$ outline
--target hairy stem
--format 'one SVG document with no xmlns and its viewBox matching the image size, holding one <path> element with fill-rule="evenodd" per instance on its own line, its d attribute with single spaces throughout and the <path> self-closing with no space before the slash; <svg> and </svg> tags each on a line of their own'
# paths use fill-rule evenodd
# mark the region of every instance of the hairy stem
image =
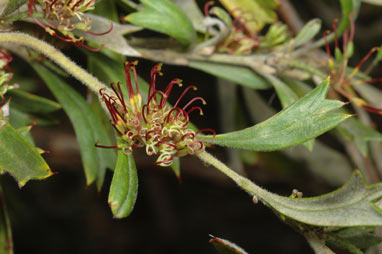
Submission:
<svg viewBox="0 0 382 254">
<path fill-rule="evenodd" d="M 105 88 L 109 90 L 105 85 L 82 68 L 73 62 L 67 57 L 58 50 L 45 42 L 23 33 L 7 32 L 2 32 L 0 35 L 0 43 L 8 43 L 15 44 L 27 47 L 35 50 L 43 54 L 53 61 L 68 73 L 86 85 L 89 89 L 98 94 L 99 90 Z"/>
</svg>

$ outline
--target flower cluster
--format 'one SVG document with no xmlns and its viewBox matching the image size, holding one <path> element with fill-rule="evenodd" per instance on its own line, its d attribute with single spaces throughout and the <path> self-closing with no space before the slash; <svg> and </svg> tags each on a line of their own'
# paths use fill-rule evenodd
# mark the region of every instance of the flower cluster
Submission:
<svg viewBox="0 0 382 254">
<path fill-rule="evenodd" d="M 103 88 L 99 92 L 111 116 L 111 122 L 114 128 L 119 135 L 121 141 L 118 146 L 111 147 L 121 149 L 127 153 L 132 151 L 136 147 L 145 147 L 147 155 L 159 155 L 156 164 L 162 166 L 170 166 L 174 158 L 196 153 L 204 149 L 204 144 L 195 138 L 201 131 L 210 131 L 215 135 L 214 129 L 206 129 L 195 131 L 188 127 L 189 121 L 189 114 L 194 111 L 198 111 L 202 116 L 203 112 L 200 106 L 192 106 L 195 102 L 199 101 L 206 105 L 205 99 L 196 96 L 183 106 L 179 106 L 186 93 L 191 90 L 196 90 L 196 87 L 192 85 L 186 88 L 172 107 L 167 102 L 169 96 L 174 86 L 182 86 L 182 81 L 179 79 L 173 79 L 167 86 L 164 91 L 156 90 L 156 80 L 158 75 L 162 75 L 161 70 L 161 64 L 155 65 L 151 72 L 151 80 L 149 89 L 147 102 L 143 104 L 137 80 L 137 76 L 135 67 L 138 62 L 126 62 L 124 65 L 126 76 L 126 81 L 129 100 L 125 100 L 120 83 L 115 84 L 111 84 L 114 94 L 110 96 Z M 132 75 L 134 76 L 135 84 L 135 92 L 132 83 Z M 106 147 L 101 145 L 96 144 L 97 147 Z"/>
<path fill-rule="evenodd" d="M 94 10 L 95 0 L 29 0 L 28 5 L 28 15 L 33 18 L 36 23 L 52 36 L 59 38 L 61 40 L 72 43 L 77 46 L 81 46 L 92 51 L 97 51 L 101 49 L 95 50 L 85 45 L 83 36 L 77 37 L 73 32 L 73 30 L 77 29 L 93 35 L 104 35 L 110 32 L 113 28 L 113 24 L 111 21 L 111 26 L 108 31 L 101 33 L 95 33 L 90 31 L 91 27 L 91 18 L 85 15 L 85 11 Z M 56 34 L 58 30 L 63 36 Z"/>
<path fill-rule="evenodd" d="M 376 107 L 370 104 L 364 99 L 360 97 L 355 89 L 355 86 L 370 83 L 381 82 L 382 78 L 370 78 L 367 76 L 371 71 L 375 65 L 376 61 L 369 66 L 362 74 L 360 70 L 366 61 L 376 52 L 380 50 L 379 46 L 372 48 L 362 59 L 356 67 L 349 72 L 348 63 L 349 60 L 353 54 L 354 50 L 354 46 L 353 42 L 355 30 L 355 25 L 351 15 L 350 16 L 350 28 L 345 30 L 342 37 L 342 51 L 340 48 L 336 30 L 335 19 L 332 23 L 332 27 L 335 37 L 334 41 L 335 43 L 335 50 L 334 52 L 335 62 L 332 56 L 327 38 L 328 31 L 323 32 L 326 45 L 326 50 L 328 57 L 328 64 L 330 71 L 331 81 L 337 92 L 352 102 L 356 105 L 361 107 L 368 111 L 373 113 L 382 114 L 382 109 Z"/>
</svg>

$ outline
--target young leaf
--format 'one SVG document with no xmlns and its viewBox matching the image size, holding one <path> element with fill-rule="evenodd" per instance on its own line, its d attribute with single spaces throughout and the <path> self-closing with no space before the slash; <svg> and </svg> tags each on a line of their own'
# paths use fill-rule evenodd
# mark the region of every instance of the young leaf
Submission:
<svg viewBox="0 0 382 254">
<path fill-rule="evenodd" d="M 340 107 L 344 104 L 339 101 L 325 99 L 329 86 L 329 78 L 323 82 L 323 83 L 308 94 L 269 119 L 261 123 L 243 130 L 218 135 L 214 138 L 213 136 L 199 136 L 199 139 L 205 142 L 224 146 L 261 151 L 269 151 L 282 149 L 300 144 L 318 136 L 336 126 L 340 123 L 347 119 L 350 115 L 337 113 L 328 113 Z"/>
<path fill-rule="evenodd" d="M 0 254 L 13 254 L 13 245 L 11 228 L 10 221 L 9 219 L 5 201 L 4 198 L 2 187 L 0 185 Z"/>
<path fill-rule="evenodd" d="M 247 254 L 247 252 L 240 247 L 233 243 L 227 240 L 213 236 L 211 236 L 212 238 L 209 242 L 213 244 L 215 248 L 218 252 L 220 254 Z"/>
<path fill-rule="evenodd" d="M 130 22 L 136 25 L 140 26 L 156 31 L 166 34 L 172 37 L 178 41 L 185 46 L 190 45 L 196 38 L 196 33 L 190 21 L 186 15 L 177 5 L 173 3 L 169 0 L 140 0 L 145 8 L 141 11 L 133 13 L 124 18 L 125 20 Z"/>
<path fill-rule="evenodd" d="M 132 153 L 126 154 L 121 150 L 118 153 L 118 157 L 117 162 L 112 181 L 110 188 L 108 200 L 110 206 L 112 211 L 115 218 L 123 218 L 128 216 L 132 211 L 134 207 L 136 201 L 138 189 L 138 182 L 137 171 L 134 159 Z"/>
<path fill-rule="evenodd" d="M 30 179 L 43 179 L 49 177 L 52 173 L 44 159 L 40 155 L 37 150 L 30 142 L 8 123 L 4 120 L 0 120 L 0 168 L 1 172 L 7 172 L 16 178 L 20 186 L 24 186 Z"/>
<path fill-rule="evenodd" d="M 237 66 L 225 64 L 208 62 L 191 60 L 189 63 L 189 67 L 200 70 L 212 75 L 225 79 L 244 86 L 255 89 L 268 89 L 271 87 L 268 82 L 267 82 L 260 77 L 251 70 L 246 67 L 242 66 Z"/>
<path fill-rule="evenodd" d="M 72 88 L 54 74 L 50 72 L 46 69 L 34 63 L 32 66 L 45 82 L 48 87 L 60 103 L 72 122 L 80 148 L 82 160 L 88 185 L 96 181 L 98 189 L 101 188 L 104 178 L 106 168 L 113 168 L 115 164 L 115 152 L 110 149 L 102 149 L 94 147 L 94 145 L 98 139 L 102 145 L 112 145 L 112 142 L 109 136 L 103 127 L 101 121 L 95 113 L 91 109 L 83 97 L 82 97 Z"/>
<path fill-rule="evenodd" d="M 295 47 L 298 47 L 304 44 L 310 40 L 313 39 L 316 34 L 320 31 L 321 27 L 321 20 L 317 19 L 314 19 L 305 24 L 305 25 L 294 39 L 295 44 L 294 42 Z"/>
</svg>

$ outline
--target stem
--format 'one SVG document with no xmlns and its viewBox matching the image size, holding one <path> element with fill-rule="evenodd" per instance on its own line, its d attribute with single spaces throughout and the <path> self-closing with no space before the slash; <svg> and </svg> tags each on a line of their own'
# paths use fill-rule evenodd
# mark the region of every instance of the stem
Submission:
<svg viewBox="0 0 382 254">
<path fill-rule="evenodd" d="M 253 196 L 259 197 L 264 203 L 264 197 L 269 196 L 271 193 L 260 187 L 248 179 L 240 175 L 231 169 L 223 163 L 205 151 L 200 152 L 195 155 L 204 162 L 205 162 L 213 166 L 227 176 L 233 180 L 238 186 L 244 190 L 249 194 Z"/>
<path fill-rule="evenodd" d="M 26 34 L 20 33 L 4 32 L 0 34 L 0 43 L 10 43 L 19 45 L 27 47 L 35 50 L 43 54 L 53 61 L 57 64 L 67 72 L 87 86 L 91 90 L 97 94 L 98 94 L 99 90 L 105 88 L 108 92 L 110 89 L 86 71 L 77 65 L 68 58 L 58 50 L 50 45 L 44 42 Z"/>
</svg>

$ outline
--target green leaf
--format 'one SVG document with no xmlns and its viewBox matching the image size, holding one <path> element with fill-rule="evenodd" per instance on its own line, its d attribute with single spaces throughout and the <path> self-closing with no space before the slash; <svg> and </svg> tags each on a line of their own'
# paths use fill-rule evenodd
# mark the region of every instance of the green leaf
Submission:
<svg viewBox="0 0 382 254">
<path fill-rule="evenodd" d="M 247 67 L 230 65 L 218 63 L 214 63 L 202 61 L 196 61 L 192 60 L 188 63 L 190 67 L 200 70 L 212 75 L 225 79 L 244 86 L 255 89 L 269 89 L 270 87 L 269 83 L 264 80 Z"/>
<path fill-rule="evenodd" d="M 200 9 L 199 8 L 197 2 L 194 0 L 186 0 L 188 1 L 180 0 L 174 0 L 174 3 L 181 8 L 184 13 L 185 13 L 192 23 L 194 28 L 199 31 L 202 32 L 206 32 L 206 28 L 204 24 L 203 23 L 204 16 Z"/>
<path fill-rule="evenodd" d="M 61 109 L 61 105 L 56 102 L 24 91 L 19 89 L 13 89 L 15 90 L 10 90 L 9 93 L 12 97 L 12 104 L 22 111 L 24 112 L 35 113 L 41 113 L 41 114 L 54 112 Z"/>
<path fill-rule="evenodd" d="M 0 254 L 13 254 L 13 245 L 11 228 L 10 221 L 9 219 L 3 192 L 1 185 L 0 186 Z"/>
<path fill-rule="evenodd" d="M 305 25 L 297 35 L 294 39 L 294 43 L 295 47 L 298 47 L 304 44 L 314 38 L 320 30 L 321 28 L 321 20 L 317 19 L 312 19 L 314 20 L 311 20 L 307 23 Z"/>
<path fill-rule="evenodd" d="M 72 88 L 54 74 L 48 71 L 43 67 L 36 64 L 32 64 L 33 67 L 45 82 L 48 87 L 60 103 L 72 122 L 80 148 L 82 160 L 88 185 L 96 181 L 98 189 L 101 188 L 104 178 L 106 168 L 113 168 L 115 164 L 115 152 L 111 149 L 106 149 L 96 148 L 94 145 L 98 139 L 102 145 L 112 145 L 112 141 L 103 127 L 101 121 L 95 113 L 91 109 L 83 97 L 82 97 Z"/>
<path fill-rule="evenodd" d="M 328 113 L 334 110 L 341 107 L 344 103 L 334 100 L 329 100 L 325 99 L 329 86 L 329 78 L 323 82 L 323 83 L 308 94 L 269 119 L 261 123 L 243 130 L 218 135 L 214 138 L 211 136 L 199 136 L 199 139 L 205 142 L 224 146 L 261 151 L 269 151 L 282 149 L 303 143 L 318 136 L 336 126 L 340 123 L 347 119 L 350 115 L 337 113 Z"/>
<path fill-rule="evenodd" d="M 337 36 L 340 36 L 350 24 L 350 14 L 352 14 L 353 21 L 354 20 L 355 20 L 358 14 L 359 9 L 361 4 L 361 0 L 339 0 L 341 5 L 342 12 L 342 16 L 341 21 L 337 29 Z"/>
<path fill-rule="evenodd" d="M 247 252 L 240 247 L 233 243 L 227 240 L 213 236 L 210 236 L 213 238 L 208 242 L 212 243 L 218 252 L 220 254 L 247 254 Z"/>
<path fill-rule="evenodd" d="M 16 178 L 20 186 L 24 186 L 30 179 L 43 179 L 49 177 L 52 173 L 47 164 L 38 152 L 37 150 L 30 142 L 8 123 L 4 120 L 0 120 L 0 169 L 2 172 L 6 171 Z"/>
<path fill-rule="evenodd" d="M 140 0 L 145 8 L 141 11 L 133 13 L 125 17 L 125 20 L 130 22 L 136 25 L 140 26 L 156 31 L 166 34 L 172 37 L 178 41 L 185 46 L 190 45 L 196 38 L 196 33 L 190 21 L 186 15 L 177 5 L 173 3 L 169 0 Z"/>
<path fill-rule="evenodd" d="M 277 19 L 277 15 L 275 9 L 277 6 L 277 2 L 273 0 L 219 0 L 229 12 L 236 18 L 242 17 L 247 18 L 244 20 L 251 20 L 251 22 L 245 22 L 244 24 L 251 33 L 251 35 L 255 35 L 257 33 L 263 28 L 265 24 L 274 23 Z"/>
<path fill-rule="evenodd" d="M 382 198 L 382 183 L 371 185 L 367 185 L 364 178 L 360 172 L 356 170 L 349 181 L 345 185 L 333 192 L 320 196 L 309 198 L 299 198 L 295 199 L 281 196 L 267 192 L 262 194 L 262 199 L 272 208 L 278 212 L 297 221 L 312 225 L 323 226 L 342 227 L 365 226 L 382 226 L 382 208 L 374 203 Z"/>
<path fill-rule="evenodd" d="M 175 157 L 173 160 L 173 163 L 171 164 L 171 168 L 175 174 L 177 178 L 180 183 L 182 182 L 181 177 L 180 170 L 181 172 L 180 167 L 180 159 L 179 157 Z"/>
<path fill-rule="evenodd" d="M 115 218 L 123 218 L 128 216 L 132 212 L 134 205 L 136 201 L 138 188 L 138 180 L 137 171 L 134 159 L 132 153 L 126 154 L 121 150 L 118 153 L 118 158 L 111 185 L 108 200 L 112 211 Z"/>
<path fill-rule="evenodd" d="M 117 2 L 114 0 L 101 0 L 103 1 L 98 1 L 94 9 L 90 12 L 93 14 L 98 15 L 113 21 L 116 22 L 120 21 L 119 20 L 118 14 L 115 2 Z"/>
<path fill-rule="evenodd" d="M 0 18 L 4 18 L 11 14 L 15 11 L 20 8 L 20 7 L 28 2 L 28 0 L 9 0 L 9 1 L 7 5 L 4 10 L 0 16 Z"/>
</svg>

